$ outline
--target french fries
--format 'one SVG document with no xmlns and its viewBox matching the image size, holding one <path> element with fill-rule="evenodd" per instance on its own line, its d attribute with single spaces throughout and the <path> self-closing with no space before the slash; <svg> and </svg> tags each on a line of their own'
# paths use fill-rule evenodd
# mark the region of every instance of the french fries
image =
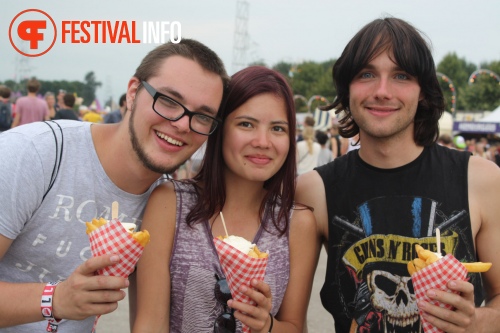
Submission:
<svg viewBox="0 0 500 333">
<path fill-rule="evenodd" d="M 144 247 L 145 245 L 149 243 L 150 239 L 150 235 L 148 231 L 144 229 L 144 231 L 133 232 L 129 231 L 129 233 L 133 239 L 134 239 L 140 244 Z M 107 223 L 107 222 L 108 221 L 101 217 L 102 218 L 96 219 L 92 219 L 92 222 L 86 222 L 86 233 L 89 234 L 100 227 Z"/>
<path fill-rule="evenodd" d="M 145 246 L 149 243 L 150 239 L 150 235 L 148 231 L 146 230 L 142 231 L 134 232 L 132 234 L 132 237 L 144 247 Z"/>
<path fill-rule="evenodd" d="M 418 257 L 408 262 L 407 268 L 409 273 L 411 275 L 440 259 L 437 254 L 431 251 L 425 249 L 421 246 L 417 244 L 415 247 Z M 473 262 L 474 263 L 461 263 L 464 265 L 468 272 L 485 272 L 489 270 L 493 263 Z"/>
<path fill-rule="evenodd" d="M 107 222 L 108 221 L 101 217 L 98 220 L 94 218 L 93 220 L 92 218 L 92 222 L 86 222 L 86 233 L 87 235 L 98 228 L 107 223 Z"/>
<path fill-rule="evenodd" d="M 248 255 L 253 258 L 266 258 L 268 257 L 268 253 L 264 252 L 261 252 L 255 244 L 254 249 L 249 251 Z"/>
<path fill-rule="evenodd" d="M 492 264 L 492 263 L 477 262 L 474 262 L 470 263 L 462 263 L 468 271 L 469 272 L 485 272 L 489 270 L 491 268 Z"/>
</svg>

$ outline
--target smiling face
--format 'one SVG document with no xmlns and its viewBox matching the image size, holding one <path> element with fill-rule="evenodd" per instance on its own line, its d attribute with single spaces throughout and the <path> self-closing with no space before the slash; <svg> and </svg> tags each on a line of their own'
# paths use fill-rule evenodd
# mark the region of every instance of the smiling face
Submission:
<svg viewBox="0 0 500 333">
<path fill-rule="evenodd" d="M 164 119 L 152 110 L 153 97 L 142 87 L 137 79 L 133 78 L 129 83 L 127 102 L 130 110 L 129 129 L 134 150 L 141 161 L 147 168 L 158 173 L 172 173 L 181 165 L 205 142 L 208 137 L 191 131 L 189 125 L 189 117 L 185 116 L 175 122 Z M 203 69 L 196 61 L 179 56 L 172 56 L 165 59 L 154 76 L 146 81 L 159 92 L 172 98 L 194 112 L 210 113 L 215 116 L 222 100 L 223 88 L 222 79 L 216 74 Z"/>
<path fill-rule="evenodd" d="M 419 100 L 421 99 L 421 90 L 417 78 L 407 73 L 391 60 L 392 54 L 384 51 L 369 62 L 369 64 L 356 75 L 349 86 L 349 104 L 352 115 L 360 129 L 362 141 L 372 138 L 380 139 L 405 138 L 413 140 L 414 120 Z"/>
<path fill-rule="evenodd" d="M 247 180 L 264 182 L 276 174 L 283 164 L 289 152 L 289 129 L 285 103 L 282 99 L 272 94 L 267 93 L 252 97 L 230 114 L 224 122 L 223 157 L 229 173 Z"/>
</svg>

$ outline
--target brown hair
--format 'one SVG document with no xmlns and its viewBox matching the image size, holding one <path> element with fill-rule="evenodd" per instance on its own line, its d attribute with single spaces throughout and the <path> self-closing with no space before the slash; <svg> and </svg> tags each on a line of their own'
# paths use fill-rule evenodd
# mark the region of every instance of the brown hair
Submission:
<svg viewBox="0 0 500 333">
<path fill-rule="evenodd" d="M 278 97 L 285 102 L 289 132 L 289 151 L 284 163 L 274 176 L 264 182 L 264 186 L 268 191 L 260 207 L 259 213 L 262 219 L 267 203 L 270 208 L 272 222 L 282 235 L 286 232 L 289 222 L 289 213 L 293 206 L 295 191 L 296 159 L 296 146 L 295 135 L 296 123 L 295 108 L 292 90 L 284 77 L 276 71 L 260 66 L 250 66 L 232 75 L 224 105 L 220 109 L 218 115 L 223 121 L 234 111 L 250 99 L 258 95 L 269 93 Z M 225 164 L 223 156 L 223 125 L 218 127 L 212 135 L 208 138 L 204 161 L 201 169 L 193 182 L 203 182 L 203 188 L 198 188 L 198 195 L 199 199 L 187 217 L 187 223 L 191 225 L 196 222 L 208 219 L 223 207 L 226 199 L 224 174 Z M 284 220 L 286 225 L 278 223 Z"/>
<path fill-rule="evenodd" d="M 0 97 L 7 99 L 9 99 L 11 95 L 11 89 L 8 87 L 4 85 L 0 85 Z"/>
<path fill-rule="evenodd" d="M 33 78 L 29 80 L 28 80 L 27 84 L 27 88 L 28 92 L 33 93 L 34 93 L 38 92 L 41 86 L 40 82 L 37 79 Z"/>
<path fill-rule="evenodd" d="M 315 119 L 311 116 L 306 116 L 304 120 L 304 124 L 308 126 L 313 127 L 315 124 Z"/>
<path fill-rule="evenodd" d="M 430 48 L 418 30 L 402 19 L 392 18 L 377 19 L 366 25 L 352 38 L 345 48 L 341 56 L 336 62 L 333 68 L 332 75 L 337 91 L 337 97 L 333 103 L 320 109 L 325 110 L 336 109 L 335 113 L 340 115 L 339 124 L 340 122 L 339 134 L 345 137 L 352 137 L 359 133 L 359 128 L 352 116 L 349 107 L 349 86 L 355 76 L 373 59 L 385 51 L 391 51 L 393 55 L 393 60 L 398 66 L 411 75 L 417 77 L 424 98 L 418 104 L 414 122 L 414 139 L 417 144 L 425 146 L 429 145 L 436 141 L 439 135 L 439 127 L 438 122 L 441 117 L 445 107 L 444 97 L 437 78 L 435 66 Z"/>
<path fill-rule="evenodd" d="M 64 104 L 68 107 L 71 108 L 73 108 L 74 105 L 76 100 L 75 96 L 72 94 L 66 93 L 63 97 Z"/>
<path fill-rule="evenodd" d="M 136 70 L 134 76 L 140 81 L 147 81 L 150 77 L 154 76 L 161 64 L 161 60 L 165 59 L 171 56 L 178 55 L 195 61 L 201 65 L 206 70 L 214 73 L 220 76 L 226 88 L 229 79 L 222 61 L 215 52 L 203 44 L 195 40 L 183 38 L 179 43 L 168 42 L 157 47 L 148 53 Z"/>
</svg>

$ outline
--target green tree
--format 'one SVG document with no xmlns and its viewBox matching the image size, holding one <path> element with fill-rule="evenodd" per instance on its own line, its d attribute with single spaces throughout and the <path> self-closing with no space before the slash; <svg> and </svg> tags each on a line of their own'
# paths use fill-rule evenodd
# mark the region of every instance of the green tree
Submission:
<svg viewBox="0 0 500 333">
<path fill-rule="evenodd" d="M 455 52 L 453 52 L 446 55 L 437 66 L 437 71 L 445 75 L 451 79 L 455 87 L 457 96 L 457 100 L 456 102 L 458 110 L 464 110 L 466 103 L 464 97 L 468 84 L 468 78 L 476 69 L 476 65 L 468 62 L 463 58 L 459 58 Z M 452 93 L 449 86 L 449 82 L 440 79 L 440 85 L 445 97 L 448 110 L 450 110 L 452 105 Z"/>
<path fill-rule="evenodd" d="M 48 81 L 39 79 L 41 86 L 41 88 L 38 94 L 43 95 L 47 92 L 51 92 L 56 95 L 61 88 L 68 93 L 74 94 L 78 97 L 83 97 L 86 93 L 85 102 L 89 104 L 93 102 L 95 98 L 95 91 L 97 87 L 101 86 L 101 83 L 95 81 L 95 77 L 93 72 L 89 72 L 85 77 L 86 83 L 79 81 L 56 80 Z M 16 82 L 12 80 L 7 80 L 3 83 L 11 89 L 15 93 L 26 95 L 27 91 L 26 84 L 28 79 L 24 79 L 19 82 Z"/>
<path fill-rule="evenodd" d="M 485 73 L 480 73 L 475 77 L 474 82 L 470 82 L 464 92 L 464 98 L 467 110 L 476 111 L 488 111 L 493 110 L 500 105 L 500 91 L 499 74 L 493 70 L 499 67 L 499 62 L 494 62 L 490 64 L 485 63 L 480 65 L 482 69 L 488 69 L 495 74 Z"/>
<path fill-rule="evenodd" d="M 80 97 L 84 98 L 83 99 L 83 103 L 87 105 L 90 105 L 95 99 L 95 93 L 98 87 L 102 86 L 101 82 L 97 81 L 95 75 L 93 71 L 91 71 L 86 74 L 84 79 L 85 81 Z"/>
<path fill-rule="evenodd" d="M 40 80 L 41 86 L 40 94 L 44 95 L 47 92 L 51 92 L 57 95 L 59 90 L 65 90 L 67 93 L 74 94 L 77 96 L 81 96 L 84 91 L 85 84 L 79 81 L 56 80 L 52 81 L 44 81 Z"/>
<path fill-rule="evenodd" d="M 16 92 L 20 90 L 20 84 L 17 83 L 13 80 L 10 79 L 3 82 L 3 84 L 11 89 L 11 91 Z"/>
<path fill-rule="evenodd" d="M 262 59 L 258 59 L 260 60 L 256 60 L 248 64 L 250 65 L 247 66 L 261 66 L 268 67 L 264 60 Z"/>
<path fill-rule="evenodd" d="M 332 74 L 332 68 L 336 60 L 332 59 L 321 63 L 310 61 L 303 62 L 298 64 L 293 64 L 286 62 L 280 62 L 273 66 L 273 69 L 276 70 L 286 76 L 292 88 L 294 95 L 301 95 L 308 101 L 312 96 L 319 95 L 326 98 L 331 103 L 336 95 L 336 92 L 333 85 Z M 308 106 L 300 99 L 296 99 L 296 104 L 297 112 L 308 112 Z M 314 100 L 311 106 L 311 110 L 313 110 L 319 105 L 324 105 L 325 103 L 319 100 L 318 101 Z"/>
<path fill-rule="evenodd" d="M 290 63 L 285 62 L 281 61 L 273 66 L 272 69 L 273 69 L 279 72 L 285 76 L 286 77 L 290 77 L 292 74 L 293 76 L 292 69 L 293 65 Z"/>
<path fill-rule="evenodd" d="M 494 61 L 488 64 L 481 64 L 481 67 L 489 69 L 494 72 L 498 75 L 500 75 L 500 60 L 498 61 Z"/>
</svg>

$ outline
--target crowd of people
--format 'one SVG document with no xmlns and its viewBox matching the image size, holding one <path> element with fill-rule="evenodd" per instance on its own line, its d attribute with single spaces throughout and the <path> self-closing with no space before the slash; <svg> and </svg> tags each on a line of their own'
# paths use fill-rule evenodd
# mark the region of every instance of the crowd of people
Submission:
<svg viewBox="0 0 500 333">
<path fill-rule="evenodd" d="M 26 82 L 27 95 L 15 98 L 10 88 L 4 85 L 0 85 L 0 132 L 22 125 L 28 124 L 33 122 L 64 119 L 91 122 L 94 123 L 116 123 L 120 121 L 126 109 L 126 95 L 124 94 L 119 98 L 118 105 L 118 109 L 112 111 L 102 110 L 98 110 L 94 102 L 88 107 L 81 104 L 81 98 L 77 99 L 73 93 L 68 93 L 64 90 L 60 89 L 57 95 L 50 91 L 46 92 L 43 96 L 39 95 L 41 84 L 36 78 L 31 78 Z"/>
<path fill-rule="evenodd" d="M 360 143 L 358 137 L 350 138 L 341 137 L 338 132 L 339 123 L 337 118 L 333 118 L 327 131 L 314 128 L 315 124 L 315 119 L 311 116 L 306 116 L 297 136 L 297 170 L 299 175 L 311 171 L 315 168 L 331 162 L 336 158 L 341 156 L 354 149 L 359 149 Z"/>
<path fill-rule="evenodd" d="M 129 81 L 118 112 L 109 115 L 115 124 L 61 119 L 50 123 L 39 121 L 72 112 L 74 100 L 63 92 L 37 100 L 35 86 L 17 108 L 13 128 L 0 134 L 0 282 L 0 312 L 0 332 L 92 332 L 96 317 L 115 311 L 128 288 L 131 332 L 300 333 L 307 331 L 307 312 L 315 269 L 322 249 L 327 251 L 327 269 L 321 296 L 323 306 L 334 318 L 336 333 L 420 332 L 424 322 L 444 332 L 497 332 L 500 319 L 500 220 L 500 168 L 487 158 L 488 149 L 475 143 L 473 154 L 466 150 L 464 137 L 440 137 L 438 123 L 445 107 L 430 48 L 420 32 L 404 20 L 391 17 L 370 21 L 349 41 L 331 72 L 338 96 L 324 111 L 335 110 L 337 116 L 328 133 L 314 130 L 314 119 L 305 119 L 301 133 L 297 132 L 293 92 L 285 77 L 273 69 L 252 65 L 229 77 L 220 58 L 209 47 L 193 39 L 160 45 L 146 55 Z M 120 203 L 119 221 L 135 223 L 152 235 L 134 271 L 129 277 L 97 275 L 97 271 L 126 260 L 126 252 L 92 256 L 84 222 L 97 218 L 111 219 L 113 200 Z M 463 262 L 493 262 L 491 270 L 445 281 L 445 289 L 430 288 L 417 300 L 406 263 L 416 257 L 417 244 L 432 250 L 438 239 L 442 255 L 449 254 Z M 250 278 L 236 290 L 229 288 L 226 273 L 213 241 L 220 235 L 239 235 L 269 254 L 264 279 Z M 24 115 L 35 109 L 38 120 L 24 125 Z M 248 303 L 234 298 L 236 292 L 252 301 Z M 169 178 L 184 167 L 185 177 Z"/>
<path fill-rule="evenodd" d="M 487 159 L 495 163 L 500 167 L 500 141 L 496 140 L 489 140 L 486 136 L 473 137 L 466 139 L 461 135 L 452 136 L 448 134 L 442 134 L 438 139 L 439 144 L 450 148 L 462 151 L 467 151 L 473 155 Z"/>
</svg>

